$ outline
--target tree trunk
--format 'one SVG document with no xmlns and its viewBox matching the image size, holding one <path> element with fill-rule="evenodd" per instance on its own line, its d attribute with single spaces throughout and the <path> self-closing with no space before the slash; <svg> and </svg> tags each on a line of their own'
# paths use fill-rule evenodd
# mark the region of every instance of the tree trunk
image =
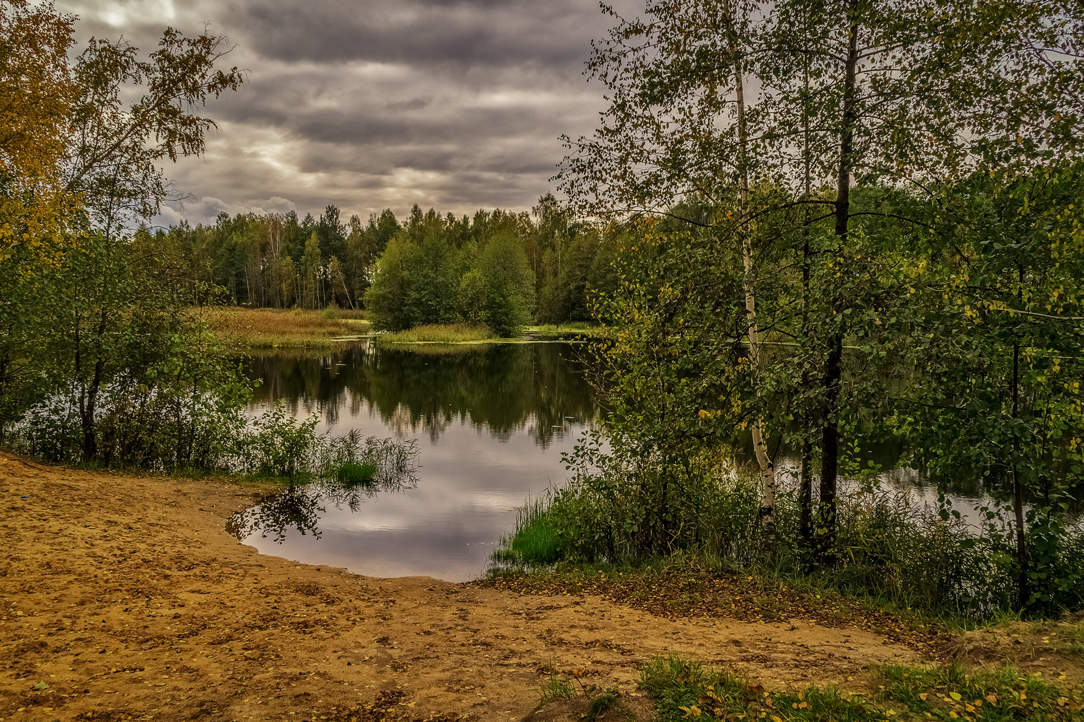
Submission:
<svg viewBox="0 0 1084 722">
<path fill-rule="evenodd" d="M 1016 460 L 1020 452 L 1018 443 L 1014 438 L 1013 447 L 1013 459 L 1011 467 L 1013 502 L 1017 550 L 1018 578 L 1018 607 L 1023 610 L 1030 599 L 1029 570 L 1026 535 L 1024 526 L 1023 491 Z M 1017 419 L 1019 415 L 1019 386 L 1020 344 L 1014 340 L 1013 349 L 1011 392 L 1012 418 Z M 1022 302 L 1022 294 L 1024 270 L 1021 266 L 1018 270 L 1018 299 Z"/>
<path fill-rule="evenodd" d="M 823 392 L 821 447 L 821 469 L 818 530 L 818 556 L 822 564 L 833 562 L 836 531 L 838 470 L 840 441 L 838 411 L 842 373 L 842 347 L 845 330 L 841 320 L 828 341 L 827 353 L 821 379 Z M 857 122 L 856 99 L 856 82 L 858 25 L 855 18 L 856 0 L 852 0 L 849 6 L 849 39 L 845 73 L 840 139 L 839 169 L 835 207 L 835 232 L 837 239 L 836 265 L 841 268 L 848 237 L 850 178 L 853 164 L 855 126 Z M 838 301 L 835 310 L 840 310 Z"/>
<path fill-rule="evenodd" d="M 799 489 L 800 518 L 799 523 L 800 537 L 805 548 L 812 549 L 814 541 L 812 518 L 812 491 L 813 487 L 812 464 L 813 446 L 811 436 L 813 419 L 808 408 L 802 407 L 799 416 L 802 435 L 800 456 Z M 802 338 L 808 341 L 810 335 L 811 263 L 810 231 L 811 213 L 807 204 L 802 229 L 801 270 L 802 274 Z M 806 55 L 803 77 L 802 121 L 803 141 L 803 201 L 811 201 L 812 176 L 811 137 L 809 114 L 810 92 L 809 59 Z M 814 385 L 809 364 L 805 363 L 802 370 L 801 388 L 804 393 Z"/>
<path fill-rule="evenodd" d="M 744 219 L 750 204 L 750 190 L 748 166 L 748 132 L 746 118 L 743 76 L 743 66 L 731 19 L 729 26 L 729 48 L 734 64 L 739 150 L 740 197 L 743 222 L 740 230 L 743 265 L 743 286 L 748 339 L 750 347 L 750 366 L 755 388 L 760 368 L 761 342 L 756 313 L 755 268 L 750 230 Z M 755 455 L 760 471 L 760 503 L 759 516 L 763 528 L 771 531 L 774 527 L 774 510 L 776 490 L 776 475 L 774 465 L 769 455 L 765 438 L 763 415 L 758 413 L 753 422 L 751 435 Z"/>
</svg>

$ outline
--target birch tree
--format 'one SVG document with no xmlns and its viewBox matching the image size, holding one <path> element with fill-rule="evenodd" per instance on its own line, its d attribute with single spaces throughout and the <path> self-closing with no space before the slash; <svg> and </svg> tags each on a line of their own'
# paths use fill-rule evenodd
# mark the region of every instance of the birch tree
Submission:
<svg viewBox="0 0 1084 722">
<path fill-rule="evenodd" d="M 751 202 L 751 185 L 765 175 L 758 164 L 746 85 L 759 43 L 752 20 L 759 8 L 747 0 L 715 0 L 697 3 L 667 0 L 647 3 L 642 18 L 621 18 L 610 6 L 603 9 L 617 21 L 606 38 L 596 44 L 586 72 L 607 87 L 609 103 L 592 138 L 565 139 L 569 153 L 556 179 L 580 212 L 611 219 L 645 215 L 672 219 L 714 236 L 720 245 L 733 245 L 740 255 L 744 335 L 748 344 L 748 377 L 756 399 L 762 359 L 761 329 L 757 312 L 758 254 Z M 776 473 L 768 448 L 763 404 L 753 400 L 750 422 L 753 449 L 760 470 L 761 520 L 769 529 L 773 522 Z M 699 219 L 673 212 L 676 205 L 689 200 L 714 205 L 720 212 Z"/>
</svg>

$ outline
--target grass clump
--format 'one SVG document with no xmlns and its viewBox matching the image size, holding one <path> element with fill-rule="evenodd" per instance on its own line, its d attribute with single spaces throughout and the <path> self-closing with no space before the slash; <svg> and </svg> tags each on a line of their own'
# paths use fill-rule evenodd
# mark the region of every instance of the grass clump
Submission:
<svg viewBox="0 0 1084 722">
<path fill-rule="evenodd" d="M 495 335 L 488 327 L 464 324 L 431 324 L 419 326 L 406 330 L 381 334 L 377 340 L 382 344 L 455 344 L 472 343 L 494 339 Z"/>
<path fill-rule="evenodd" d="M 563 700 L 573 700 L 577 695 L 577 691 L 571 680 L 560 677 L 555 673 L 551 673 L 541 685 L 540 694 L 540 706 Z"/>
<path fill-rule="evenodd" d="M 675 657 L 653 659 L 641 669 L 641 686 L 655 701 L 659 721 L 751 719 L 860 721 L 885 719 L 885 714 L 871 702 L 858 697 L 845 696 L 833 688 L 808 690 L 795 693 L 771 693 L 726 670 L 707 670 L 698 664 Z"/>
<path fill-rule="evenodd" d="M 360 462 L 345 462 L 338 467 L 335 477 L 338 482 L 347 485 L 364 485 L 373 483 L 377 471 L 377 467 L 374 463 L 366 461 Z"/>
<path fill-rule="evenodd" d="M 832 687 L 810 687 L 804 690 L 769 691 L 726 670 L 709 670 L 696 663 L 674 657 L 653 659 L 641 669 L 641 686 L 655 701 L 659 722 L 685 720 L 771 719 L 780 722 L 826 720 L 860 722 L 891 719 L 908 720 L 970 720 L 986 722 L 1017 720 L 1079 720 L 1081 711 L 1079 691 L 1074 694 L 1034 676 L 1023 675 L 1010 668 L 994 671 L 968 671 L 958 665 L 927 667 L 886 667 L 875 671 L 875 695 L 845 694 Z"/>
<path fill-rule="evenodd" d="M 528 337 L 540 339 L 571 340 L 585 338 L 593 338 L 602 336 L 604 330 L 599 326 L 594 324 L 582 322 L 571 322 L 562 324 L 544 324 L 526 327 L 524 331 Z"/>
<path fill-rule="evenodd" d="M 581 669 L 573 671 L 569 677 L 560 676 L 554 668 L 550 667 L 548 676 L 540 686 L 540 701 L 536 708 L 524 720 L 535 719 L 537 714 L 550 705 L 560 705 L 576 719 L 592 722 L 615 719 L 636 720 L 637 716 L 624 706 L 620 692 L 614 688 L 605 688 L 583 681 L 587 671 Z M 554 718 L 547 715 L 545 719 Z"/>
<path fill-rule="evenodd" d="M 534 502 L 520 510 L 517 519 L 516 530 L 510 537 L 503 540 L 502 546 L 494 556 L 494 560 L 500 564 L 513 567 L 534 567 L 552 564 L 562 557 L 562 544 L 557 532 L 553 527 L 542 503 Z"/>
</svg>

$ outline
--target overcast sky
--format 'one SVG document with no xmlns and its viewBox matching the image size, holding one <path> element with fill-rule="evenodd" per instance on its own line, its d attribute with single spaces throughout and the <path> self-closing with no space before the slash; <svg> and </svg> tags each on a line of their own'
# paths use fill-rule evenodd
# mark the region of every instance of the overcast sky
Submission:
<svg viewBox="0 0 1084 722">
<path fill-rule="evenodd" d="M 591 41 L 610 25 L 592 0 L 122 0 L 58 0 L 58 9 L 79 15 L 78 38 L 121 36 L 140 48 L 152 48 L 164 25 L 190 32 L 209 31 L 226 36 L 234 49 L 227 60 L 246 71 L 242 90 L 213 102 L 206 111 L 219 125 L 210 135 L 206 154 L 165 169 L 177 190 L 190 198 L 163 213 L 162 222 L 207 221 L 220 212 L 296 210 L 318 214 L 328 202 L 363 218 L 388 206 L 401 215 L 413 204 L 466 214 L 480 208 L 528 208 L 550 187 L 548 180 L 563 152 L 557 136 L 587 134 L 594 126 L 603 91 L 581 74 Z M 622 10 L 637 7 L 635 0 L 621 0 Z"/>
</svg>

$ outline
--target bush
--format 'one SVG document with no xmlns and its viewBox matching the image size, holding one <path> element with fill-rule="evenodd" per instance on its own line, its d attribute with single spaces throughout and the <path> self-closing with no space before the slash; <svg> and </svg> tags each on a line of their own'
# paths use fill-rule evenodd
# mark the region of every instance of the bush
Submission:
<svg viewBox="0 0 1084 722">
<path fill-rule="evenodd" d="M 937 615 L 979 620 L 1017 609 L 1017 564 L 1013 549 L 1013 530 L 1000 510 L 988 510 L 983 526 L 976 528 L 946 506 L 934 511 L 917 507 L 908 493 L 857 487 L 841 493 L 838 509 L 837 564 L 812 570 L 800 534 L 798 489 L 783 482 L 777 494 L 774 535 L 770 535 L 758 522 L 759 498 L 755 474 L 722 467 L 708 458 L 667 465 L 648 459 L 644 464 L 624 462 L 605 448 L 598 437 L 587 437 L 567 459 L 573 478 L 544 502 L 532 504 L 520 514 L 516 531 L 493 557 L 497 565 L 537 567 L 564 561 L 580 564 L 642 565 L 664 555 L 687 554 L 733 569 L 785 577 L 904 608 L 919 609 Z M 1030 584 L 1032 598 L 1026 606 L 1034 613 L 1053 614 L 1084 608 L 1084 586 L 1079 561 L 1084 550 L 1084 532 L 1053 517 L 1033 516 L 1029 521 L 1028 548 L 1032 550 Z"/>
<path fill-rule="evenodd" d="M 312 467 L 313 455 L 317 445 L 315 427 L 318 420 L 315 415 L 301 422 L 290 416 L 283 405 L 277 404 L 263 413 L 254 423 L 252 428 L 244 437 L 244 466 L 246 471 L 264 476 L 294 478 Z"/>
</svg>

